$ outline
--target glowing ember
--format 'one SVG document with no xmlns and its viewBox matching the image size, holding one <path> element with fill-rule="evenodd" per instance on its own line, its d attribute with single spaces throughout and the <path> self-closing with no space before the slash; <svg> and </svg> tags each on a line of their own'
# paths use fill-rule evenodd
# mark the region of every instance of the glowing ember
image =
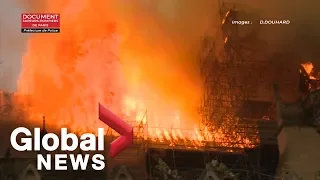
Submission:
<svg viewBox="0 0 320 180">
<path fill-rule="evenodd" d="M 230 10 L 228 11 L 227 12 L 222 20 L 222 24 L 225 24 L 226 18 L 227 20 L 229 13 L 230 15 Z"/>
</svg>

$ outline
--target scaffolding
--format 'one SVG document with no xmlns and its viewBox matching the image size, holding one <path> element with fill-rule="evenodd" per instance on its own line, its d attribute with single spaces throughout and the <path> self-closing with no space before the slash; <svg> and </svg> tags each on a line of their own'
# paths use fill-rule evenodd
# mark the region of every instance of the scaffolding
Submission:
<svg viewBox="0 0 320 180">
<path fill-rule="evenodd" d="M 269 114 L 261 115 L 255 115 L 251 110 L 250 103 L 255 100 L 257 95 L 256 88 L 262 80 L 263 71 L 269 62 L 254 59 L 253 56 L 257 51 L 249 46 L 248 38 L 258 38 L 253 36 L 241 37 L 239 33 L 241 26 L 233 23 L 235 20 L 242 20 L 237 16 L 242 11 L 237 9 L 236 5 L 231 3 L 219 2 L 219 16 L 221 23 L 220 30 L 215 37 L 205 37 L 202 48 L 200 52 L 200 60 L 201 74 L 203 78 L 204 86 L 204 92 L 200 109 L 202 117 L 202 127 L 205 128 L 211 127 L 211 131 L 221 130 L 226 134 L 237 133 L 240 137 L 247 138 L 255 143 L 258 136 L 259 139 L 257 146 L 262 145 L 260 141 L 267 142 L 264 140 L 269 138 L 261 138 L 261 131 L 271 130 L 263 123 L 263 120 L 270 120 Z M 260 168 L 255 166 L 252 170 L 259 175 Z M 274 126 L 270 129 L 276 129 L 274 122 L 270 122 L 267 126 Z M 248 160 L 243 160 L 242 163 L 247 164 Z M 266 134 L 271 134 L 272 130 Z M 259 161 L 259 157 L 255 160 Z"/>
<path fill-rule="evenodd" d="M 267 61 L 256 60 L 252 58 L 256 51 L 255 49 L 251 48 L 248 42 L 248 37 L 242 37 L 239 35 L 240 25 L 233 24 L 233 20 L 238 20 L 238 15 L 241 11 L 237 8 L 235 4 L 230 4 L 222 2 L 219 9 L 219 16 L 221 23 L 220 30 L 215 37 L 205 37 L 200 53 L 200 71 L 203 78 L 204 86 L 204 92 L 200 109 L 200 113 L 202 116 L 202 127 L 211 127 L 213 131 L 221 128 L 227 134 L 234 130 L 241 131 L 239 134 L 246 132 L 246 137 L 255 136 L 248 131 L 253 133 L 257 131 L 251 129 L 256 127 L 255 121 L 262 117 L 254 117 L 250 114 L 250 110 L 246 112 L 245 118 L 241 117 L 242 112 L 248 104 L 248 102 L 256 98 L 256 88 L 262 80 L 261 76 L 263 71 L 267 64 Z M 251 35 L 251 39 L 257 38 Z M 219 48 L 223 49 L 221 54 Z M 228 125 L 223 125 L 227 123 Z"/>
<path fill-rule="evenodd" d="M 239 11 L 233 4 L 222 3 L 219 10 L 219 16 L 221 23 L 221 27 L 219 32 L 214 38 L 210 37 L 206 37 L 203 42 L 203 46 L 200 55 L 200 62 L 201 74 L 203 78 L 205 91 L 203 95 L 202 103 L 199 112 L 202 116 L 202 120 L 199 133 L 205 138 L 205 132 L 209 131 L 212 132 L 223 131 L 226 138 L 219 142 L 214 140 L 206 141 L 202 141 L 200 145 L 189 140 L 183 139 L 168 140 L 164 139 L 153 139 L 148 134 L 152 127 L 148 127 L 147 114 L 147 110 L 141 121 L 129 123 L 134 127 L 135 141 L 133 146 L 138 148 L 140 153 L 146 153 L 150 148 L 172 150 L 172 156 L 176 156 L 175 152 L 179 150 L 189 150 L 191 149 L 208 153 L 214 151 L 218 152 L 222 151 L 235 153 L 244 151 L 249 148 L 255 148 L 260 145 L 261 138 L 260 137 L 258 123 L 261 119 L 269 120 L 270 117 L 255 116 L 249 111 L 245 113 L 243 109 L 250 109 L 248 102 L 255 98 L 255 86 L 261 82 L 261 77 L 262 71 L 265 67 L 267 62 L 258 62 L 251 57 L 257 51 L 252 49 L 239 34 L 239 26 L 232 24 L 232 21 L 237 19 L 237 15 Z M 241 167 L 252 170 L 245 179 L 249 179 L 251 173 L 261 174 L 259 167 L 252 169 L 247 162 L 252 161 L 247 156 L 233 164 L 242 164 Z M 172 137 L 175 129 L 166 130 L 167 136 Z M 242 146 L 248 144 L 249 140 L 252 146 Z M 173 160 L 173 167 L 175 170 L 175 160 Z M 147 155 L 151 159 L 150 150 Z M 222 47 L 223 53 L 218 51 Z M 189 130 L 180 130 L 182 133 Z M 132 156 L 127 156 L 127 158 L 132 158 Z M 161 129 L 160 126 L 155 128 Z M 260 161 L 257 157 L 255 160 Z M 149 172 L 153 171 L 149 168 Z"/>
</svg>

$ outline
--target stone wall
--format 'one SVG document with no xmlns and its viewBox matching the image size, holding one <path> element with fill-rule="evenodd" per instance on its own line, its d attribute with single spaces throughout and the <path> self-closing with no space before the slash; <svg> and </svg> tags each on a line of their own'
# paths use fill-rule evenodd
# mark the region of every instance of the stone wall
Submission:
<svg viewBox="0 0 320 180">
<path fill-rule="evenodd" d="M 285 127 L 279 137 L 280 149 L 282 153 L 282 164 L 279 170 L 286 171 L 295 173 L 304 180 L 316 180 L 316 174 L 320 169 L 320 135 L 312 128 Z"/>
</svg>

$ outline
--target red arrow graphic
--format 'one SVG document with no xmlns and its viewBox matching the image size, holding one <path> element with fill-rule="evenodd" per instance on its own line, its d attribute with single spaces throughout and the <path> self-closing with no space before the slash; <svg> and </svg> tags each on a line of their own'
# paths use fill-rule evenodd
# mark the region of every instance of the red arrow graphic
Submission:
<svg viewBox="0 0 320 180">
<path fill-rule="evenodd" d="M 109 153 L 110 157 L 114 157 L 127 148 L 133 143 L 133 127 L 131 126 L 125 121 L 114 114 L 102 105 L 99 102 L 99 119 L 104 123 L 114 130 L 120 134 L 120 137 L 119 137 L 110 144 L 110 149 Z"/>
</svg>

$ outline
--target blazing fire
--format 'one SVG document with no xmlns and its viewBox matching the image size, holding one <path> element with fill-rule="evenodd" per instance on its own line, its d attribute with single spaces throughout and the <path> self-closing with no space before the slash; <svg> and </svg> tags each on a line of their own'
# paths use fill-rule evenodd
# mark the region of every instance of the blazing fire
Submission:
<svg viewBox="0 0 320 180">
<path fill-rule="evenodd" d="M 61 12 L 61 33 L 56 35 L 34 35 L 29 38 L 27 51 L 23 58 L 23 68 L 18 82 L 17 101 L 28 115 L 29 120 L 40 121 L 44 115 L 49 125 L 60 127 L 68 127 L 77 132 L 92 131 L 101 126 L 97 118 L 98 101 L 105 105 L 115 113 L 137 127 L 144 127 L 136 130 L 136 136 L 142 136 L 148 140 L 167 143 L 173 146 L 179 144 L 178 142 L 198 147 L 203 146 L 208 142 L 215 143 L 216 146 L 231 146 L 239 148 L 253 147 L 254 143 L 244 135 L 240 135 L 231 130 L 227 135 L 221 128 L 211 132 L 206 128 L 199 130 L 200 117 L 196 112 L 196 107 L 186 106 L 193 103 L 192 93 L 197 92 L 183 73 L 171 71 L 170 66 L 164 59 L 169 58 L 160 54 L 153 54 L 143 61 L 145 51 L 140 50 L 146 47 L 137 40 L 129 46 L 125 44 L 127 31 L 137 27 L 123 27 L 120 22 L 119 29 L 109 22 L 113 20 L 104 8 L 106 6 L 105 1 L 98 1 L 86 1 L 86 8 L 66 3 L 59 3 L 55 1 L 48 1 L 47 12 Z M 143 63 L 163 68 L 168 72 L 148 72 Z M 170 73 L 170 76 L 166 75 L 167 79 L 160 78 L 158 73 Z M 144 77 L 147 73 L 152 82 L 148 81 Z"/>
<path fill-rule="evenodd" d="M 311 80 L 312 79 L 316 79 L 313 75 L 314 71 L 314 67 L 312 63 L 310 62 L 306 62 L 308 63 L 301 64 L 305 71 Z"/>
<path fill-rule="evenodd" d="M 312 91 L 320 89 L 320 82 L 318 76 L 319 76 L 318 74 L 316 78 L 314 75 L 315 74 L 314 70 L 314 67 L 312 63 L 310 62 L 306 62 L 308 63 L 301 64 L 302 69 L 300 69 L 300 73 L 302 73 L 306 78 L 307 76 L 307 82 L 306 82 L 309 87 L 308 87 L 310 91 Z"/>
</svg>

